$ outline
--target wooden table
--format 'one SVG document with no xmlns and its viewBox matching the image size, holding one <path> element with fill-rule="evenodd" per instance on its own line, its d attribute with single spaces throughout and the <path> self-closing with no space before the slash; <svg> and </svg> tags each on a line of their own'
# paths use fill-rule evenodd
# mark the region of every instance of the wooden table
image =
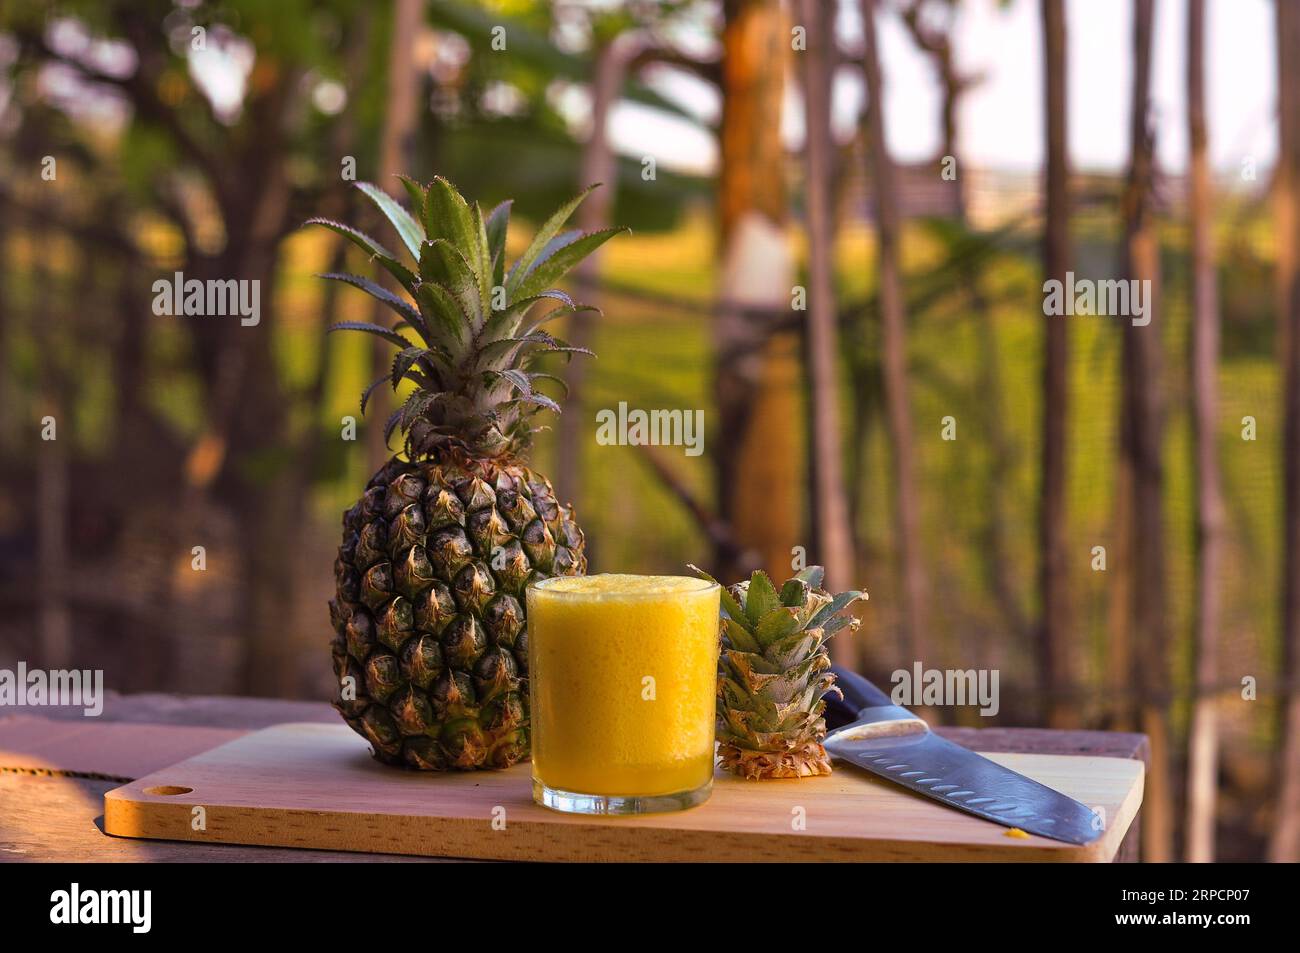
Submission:
<svg viewBox="0 0 1300 953">
<path fill-rule="evenodd" d="M 87 719 L 79 709 L 39 708 L 0 709 L 0 861 L 290 861 L 301 862 L 374 860 L 420 862 L 428 858 L 289 849 L 131 840 L 110 837 L 102 833 L 103 794 L 123 783 L 186 758 L 252 730 L 283 722 L 337 722 L 338 715 L 325 703 L 249 698 L 152 694 L 124 695 L 108 692 L 101 717 Z M 1149 759 L 1145 735 L 1114 732 L 992 728 L 938 728 L 939 733 L 974 750 L 1083 755 Z M 1137 861 L 1140 813 L 1129 830 L 1116 860 Z"/>
</svg>

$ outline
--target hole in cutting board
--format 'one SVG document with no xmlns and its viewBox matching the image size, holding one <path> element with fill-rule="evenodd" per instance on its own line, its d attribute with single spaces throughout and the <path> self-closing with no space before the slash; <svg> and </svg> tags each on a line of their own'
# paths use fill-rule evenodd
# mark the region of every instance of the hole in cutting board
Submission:
<svg viewBox="0 0 1300 953">
<path fill-rule="evenodd" d="M 192 793 L 193 788 L 183 786 L 171 785 L 161 785 L 145 788 L 142 792 L 148 795 L 163 796 L 175 796 Z"/>
</svg>

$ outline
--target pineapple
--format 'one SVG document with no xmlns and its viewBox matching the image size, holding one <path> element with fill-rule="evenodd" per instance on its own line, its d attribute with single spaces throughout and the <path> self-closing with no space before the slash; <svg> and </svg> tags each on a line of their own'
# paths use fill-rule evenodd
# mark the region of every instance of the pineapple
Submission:
<svg viewBox="0 0 1300 953">
<path fill-rule="evenodd" d="M 777 591 L 766 574 L 756 570 L 750 580 L 722 589 L 722 650 L 719 662 L 717 734 L 721 767 L 750 779 L 806 777 L 831 773 L 830 759 L 820 741 L 825 735 L 824 696 L 838 692 L 826 645 L 828 638 L 842 627 L 857 628 L 858 618 L 838 614 L 866 594 L 855 590 L 832 596 L 820 588 L 824 573 L 821 566 L 813 566 L 797 574 Z M 695 567 L 690 567 L 705 578 L 713 578 Z"/>
<path fill-rule="evenodd" d="M 327 219 L 310 219 L 349 238 L 393 276 L 410 300 L 363 277 L 347 274 L 322 275 L 361 288 L 391 308 L 398 318 L 393 327 L 346 321 L 329 330 L 353 330 L 381 337 L 397 348 L 391 371 L 369 385 L 361 399 L 362 413 L 376 388 L 413 382 L 414 390 L 386 422 L 384 437 L 401 434 L 402 449 L 371 478 L 363 496 L 343 515 L 343 538 L 335 564 L 336 596 L 330 603 L 333 666 L 341 687 L 335 706 L 349 725 L 369 741 L 378 761 L 425 770 L 505 768 L 529 756 L 525 588 L 537 578 L 585 573 L 584 537 L 569 506 L 559 503 L 548 479 L 525 465 L 535 413 L 560 407 L 535 385 L 550 375 L 530 370 L 539 354 L 577 352 L 541 329 L 543 324 L 583 308 L 551 286 L 583 258 L 622 229 L 585 233 L 560 231 L 589 189 L 554 213 L 509 271 L 504 264 L 509 201 L 485 215 L 441 177 L 426 187 L 403 177 L 412 211 L 369 183 L 357 184 L 392 224 L 415 263 L 409 266 L 360 231 Z"/>
</svg>

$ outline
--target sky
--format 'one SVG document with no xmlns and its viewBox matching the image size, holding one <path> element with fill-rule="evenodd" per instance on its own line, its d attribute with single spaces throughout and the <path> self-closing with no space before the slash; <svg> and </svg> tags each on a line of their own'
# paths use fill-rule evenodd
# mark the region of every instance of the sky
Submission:
<svg viewBox="0 0 1300 953">
<path fill-rule="evenodd" d="M 959 68 L 985 77 L 967 96 L 958 122 L 963 159 L 979 167 L 1029 172 L 1041 167 L 1043 155 L 1042 44 L 1039 0 L 963 0 L 957 24 L 956 56 Z M 1207 0 L 1207 115 L 1211 164 L 1221 176 L 1240 175 L 1244 159 L 1252 160 L 1262 175 L 1276 157 L 1276 73 L 1273 0 Z M 1128 146 L 1128 106 L 1132 76 L 1132 0 L 1067 0 L 1069 131 L 1071 161 L 1079 171 L 1116 171 L 1124 167 Z M 886 93 L 887 137 L 896 160 L 909 162 L 932 158 L 939 149 L 940 90 L 933 70 L 884 0 L 878 31 Z M 1157 151 L 1162 169 L 1175 174 L 1185 169 L 1187 148 L 1185 78 L 1186 0 L 1156 0 L 1152 95 Z M 622 104 L 611 117 L 611 137 L 620 151 L 633 156 L 654 155 L 668 167 L 701 173 L 713 171 L 717 147 L 707 132 L 632 104 Z M 717 96 L 700 82 L 662 75 L 654 81 L 663 91 L 706 120 L 717 118 Z M 857 70 L 842 70 L 835 87 L 836 128 L 842 135 L 849 133 L 863 96 Z M 783 119 L 783 131 L 792 148 L 802 139 L 802 120 L 797 94 L 790 95 Z M 856 2 L 842 7 L 840 27 L 846 37 L 861 36 Z"/>
</svg>

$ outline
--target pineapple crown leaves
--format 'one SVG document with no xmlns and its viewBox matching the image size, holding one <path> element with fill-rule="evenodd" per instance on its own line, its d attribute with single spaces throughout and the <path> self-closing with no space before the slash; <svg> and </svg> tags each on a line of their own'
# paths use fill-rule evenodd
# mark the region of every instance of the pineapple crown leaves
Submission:
<svg viewBox="0 0 1300 953">
<path fill-rule="evenodd" d="M 825 571 L 818 565 L 802 571 L 784 583 L 779 592 L 763 570 L 756 570 L 749 580 L 721 589 L 724 631 L 739 650 L 760 654 L 798 634 L 820 633 L 820 641 L 846 626 L 856 630 L 859 621 L 854 616 L 840 616 L 841 612 L 855 602 L 867 598 L 865 591 L 853 590 L 833 595 L 821 589 Z M 692 564 L 691 570 L 703 578 L 716 583 L 712 576 Z"/>
<path fill-rule="evenodd" d="M 721 589 L 723 646 L 720 662 L 718 705 L 720 738 L 746 748 L 768 751 L 772 746 L 787 747 L 805 737 L 819 737 L 824 728 L 821 719 L 825 695 L 837 691 L 826 646 L 827 639 L 842 627 L 856 628 L 859 620 L 841 612 L 867 595 L 857 589 L 834 595 L 822 589 L 823 567 L 811 566 L 776 588 L 767 574 L 756 570 L 750 579 Z M 695 574 L 716 583 L 712 576 L 691 565 Z"/>
<path fill-rule="evenodd" d="M 558 403 L 538 388 L 538 382 L 558 379 L 531 369 L 538 357 L 546 353 L 592 355 L 586 348 L 572 347 L 541 329 L 548 322 L 583 311 L 599 311 L 577 303 L 553 286 L 583 259 L 626 228 L 611 228 L 587 233 L 563 228 L 594 184 L 573 198 L 543 223 L 522 255 L 507 268 L 506 243 L 512 201 L 502 202 L 485 215 L 477 203 L 469 203 L 449 181 L 437 176 L 428 186 L 399 175 L 410 210 L 378 186 L 363 182 L 355 185 L 385 216 L 415 266 L 411 267 L 372 237 L 343 223 L 321 217 L 307 220 L 344 236 L 393 277 L 408 299 L 363 276 L 332 272 L 318 276 L 358 287 L 390 309 L 398 319 L 390 326 L 364 321 L 342 321 L 328 330 L 356 330 L 383 339 L 398 349 L 389 372 L 367 386 L 360 401 L 363 415 L 374 392 L 386 383 L 396 392 L 404 380 L 415 383 L 415 390 L 386 422 L 385 440 L 401 430 L 408 456 L 429 455 L 444 447 L 459 447 L 477 456 L 492 457 L 521 454 L 535 429 L 529 419 L 540 410 L 560 411 Z"/>
</svg>

